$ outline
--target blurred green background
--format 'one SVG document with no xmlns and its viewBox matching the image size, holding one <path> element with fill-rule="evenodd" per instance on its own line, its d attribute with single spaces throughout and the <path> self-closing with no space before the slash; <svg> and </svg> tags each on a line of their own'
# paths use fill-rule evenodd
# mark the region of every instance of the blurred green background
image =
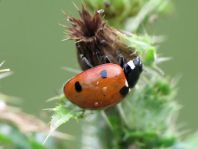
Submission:
<svg viewBox="0 0 198 149">
<path fill-rule="evenodd" d="M 62 27 L 57 24 L 64 23 L 65 20 L 61 10 L 65 10 L 70 15 L 78 16 L 78 15 L 72 1 L 66 0 L 61 0 L 57 1 L 51 0 L 0 0 L 0 61 L 6 60 L 6 67 L 11 68 L 15 74 L 1 81 L 0 87 L 0 91 L 13 96 L 21 97 L 23 101 L 22 106 L 25 111 L 38 115 L 45 108 L 53 107 L 55 103 L 47 103 L 46 99 L 58 94 L 65 81 L 74 75 L 61 69 L 61 67 L 68 66 L 68 67 L 79 68 L 77 63 L 74 45 L 71 41 L 64 42 L 60 41 L 64 38 Z M 186 128 L 193 130 L 198 129 L 198 120 L 196 116 L 198 103 L 196 91 L 197 87 L 197 82 L 198 70 L 196 65 L 196 61 L 198 53 L 198 47 L 197 43 L 198 37 L 198 28 L 197 9 L 198 1 L 194 0 L 188 1 L 175 0 L 175 9 L 172 15 L 167 17 L 163 17 L 155 23 L 156 24 L 149 28 L 149 32 L 151 35 L 158 34 L 164 34 L 167 38 L 160 48 L 160 53 L 164 56 L 171 56 L 172 60 L 162 65 L 165 72 L 171 76 L 181 76 L 181 79 L 178 85 L 178 101 L 183 107 L 179 116 L 180 124 L 187 124 Z M 79 1 L 75 1 L 74 2 L 79 3 Z"/>
</svg>

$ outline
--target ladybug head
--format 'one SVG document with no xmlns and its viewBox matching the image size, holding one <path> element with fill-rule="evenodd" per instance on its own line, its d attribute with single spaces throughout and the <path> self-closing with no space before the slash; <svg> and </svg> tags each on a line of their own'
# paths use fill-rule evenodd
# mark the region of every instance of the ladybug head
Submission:
<svg viewBox="0 0 198 149">
<path fill-rule="evenodd" d="M 125 64 L 124 65 L 123 67 L 126 78 L 128 82 L 129 88 L 133 88 L 137 82 L 141 73 L 143 69 L 143 66 L 141 62 L 140 57 L 137 56 L 135 59 L 131 60 Z"/>
</svg>

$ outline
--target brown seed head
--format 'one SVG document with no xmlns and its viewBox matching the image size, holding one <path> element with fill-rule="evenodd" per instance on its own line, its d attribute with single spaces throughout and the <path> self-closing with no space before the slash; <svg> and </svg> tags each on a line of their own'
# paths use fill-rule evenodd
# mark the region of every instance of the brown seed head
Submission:
<svg viewBox="0 0 198 149">
<path fill-rule="evenodd" d="M 134 57 L 134 50 L 128 49 L 128 46 L 121 42 L 119 34 L 124 34 L 115 29 L 107 25 L 107 23 L 103 20 L 102 15 L 102 10 L 96 11 L 95 15 L 91 15 L 85 8 L 86 7 L 82 7 L 82 9 L 80 12 L 80 19 L 72 18 L 74 17 L 69 17 L 69 21 L 71 25 L 69 29 L 69 37 L 76 42 L 77 53 L 80 65 L 83 70 L 89 69 L 86 66 L 81 63 L 81 57 L 82 55 L 86 57 L 93 66 L 96 66 L 105 63 L 104 58 L 106 55 L 110 59 L 112 63 L 118 63 L 117 57 L 121 54 L 125 57 L 126 61 L 127 61 L 133 57 Z"/>
</svg>

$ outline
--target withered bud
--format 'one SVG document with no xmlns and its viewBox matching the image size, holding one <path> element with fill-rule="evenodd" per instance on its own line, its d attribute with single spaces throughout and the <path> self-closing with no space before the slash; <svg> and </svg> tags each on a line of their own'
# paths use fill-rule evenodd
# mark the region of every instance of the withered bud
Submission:
<svg viewBox="0 0 198 149">
<path fill-rule="evenodd" d="M 73 17 L 69 17 L 69 21 L 71 25 L 71 27 L 69 27 L 69 37 L 70 39 L 75 41 L 76 43 L 77 53 L 79 62 L 82 69 L 84 70 L 88 69 L 81 61 L 82 56 L 86 57 L 90 63 L 94 66 L 96 66 L 105 63 L 104 58 L 106 55 L 112 63 L 118 63 L 118 56 L 121 55 L 125 58 L 125 62 L 134 57 L 135 57 L 135 53 L 133 49 L 130 48 L 120 40 L 121 36 L 119 35 L 124 34 L 114 28 L 110 27 L 103 19 L 102 15 L 104 11 L 100 10 L 96 11 L 94 15 L 92 15 L 87 11 L 85 7 L 82 7 L 82 10 L 78 13 L 80 13 L 80 19 L 77 19 Z"/>
</svg>

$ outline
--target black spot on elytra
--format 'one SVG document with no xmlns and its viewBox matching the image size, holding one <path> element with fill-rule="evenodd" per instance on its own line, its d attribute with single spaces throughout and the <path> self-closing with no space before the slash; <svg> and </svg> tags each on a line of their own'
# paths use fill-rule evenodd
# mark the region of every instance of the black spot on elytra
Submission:
<svg viewBox="0 0 198 149">
<path fill-rule="evenodd" d="M 120 89 L 120 93 L 122 96 L 126 96 L 128 94 L 129 90 L 130 89 L 126 86 L 125 86 Z"/>
<path fill-rule="evenodd" d="M 75 84 L 75 89 L 77 92 L 81 92 L 82 90 L 82 88 L 79 82 L 77 81 Z"/>
<path fill-rule="evenodd" d="M 101 77 L 103 78 L 107 78 L 107 71 L 106 70 L 102 70 L 100 73 Z"/>
</svg>

